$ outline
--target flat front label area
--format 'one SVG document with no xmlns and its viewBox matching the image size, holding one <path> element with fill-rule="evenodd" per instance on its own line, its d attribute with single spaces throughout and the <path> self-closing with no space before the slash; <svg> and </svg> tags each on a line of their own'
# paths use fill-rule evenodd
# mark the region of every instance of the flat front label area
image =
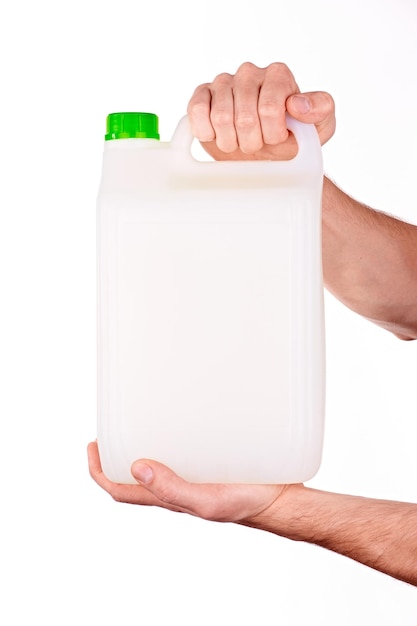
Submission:
<svg viewBox="0 0 417 626">
<path fill-rule="evenodd" d="M 151 424 L 155 427 L 169 423 L 183 431 L 213 429 L 252 429 L 262 424 L 266 429 L 286 424 L 290 416 L 290 268 L 290 238 L 285 224 L 263 223 L 143 223 L 119 221 L 117 284 L 110 289 L 110 306 L 116 307 L 111 316 L 117 326 L 109 334 L 116 339 L 110 353 L 118 352 L 114 362 L 118 380 L 120 408 L 124 420 Z"/>
</svg>

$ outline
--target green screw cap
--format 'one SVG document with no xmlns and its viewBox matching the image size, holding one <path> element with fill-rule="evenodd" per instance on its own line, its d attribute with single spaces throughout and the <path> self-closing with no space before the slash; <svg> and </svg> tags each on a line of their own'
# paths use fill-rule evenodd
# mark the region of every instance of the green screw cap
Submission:
<svg viewBox="0 0 417 626">
<path fill-rule="evenodd" d="M 132 138 L 142 138 L 155 139 L 159 140 L 160 136 L 158 130 L 158 116 L 152 113 L 130 112 L 125 112 L 121 113 L 112 113 L 107 116 L 106 125 L 106 130 L 105 141 L 110 140 Z"/>
</svg>

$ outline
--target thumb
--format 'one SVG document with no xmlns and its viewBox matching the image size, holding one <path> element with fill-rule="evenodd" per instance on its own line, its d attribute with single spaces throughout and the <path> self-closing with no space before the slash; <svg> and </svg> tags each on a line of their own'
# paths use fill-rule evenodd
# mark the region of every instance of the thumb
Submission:
<svg viewBox="0 0 417 626">
<path fill-rule="evenodd" d="M 335 117 L 335 104 L 333 98 L 329 93 L 321 91 L 316 92 L 310 92 L 294 94 L 288 97 L 286 103 L 286 107 L 289 114 L 296 119 L 302 122 L 313 124 L 316 126 L 322 145 L 331 138 L 335 131 L 336 122 Z"/>
<path fill-rule="evenodd" d="M 156 497 L 160 506 L 172 510 L 185 512 L 202 517 L 206 517 L 205 512 L 206 501 L 211 497 L 209 485 L 200 485 L 188 482 L 179 476 L 172 470 L 163 464 L 153 460 L 145 459 L 141 459 L 133 463 L 131 467 L 131 472 L 136 481 Z"/>
</svg>

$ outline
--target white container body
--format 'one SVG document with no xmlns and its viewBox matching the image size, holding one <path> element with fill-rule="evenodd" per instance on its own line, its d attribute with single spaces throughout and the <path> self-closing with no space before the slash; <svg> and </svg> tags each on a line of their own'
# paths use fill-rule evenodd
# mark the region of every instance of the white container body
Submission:
<svg viewBox="0 0 417 626">
<path fill-rule="evenodd" d="M 321 149 L 315 128 L 287 118 L 287 126 L 296 135 L 299 151 L 292 161 L 198 162 L 190 154 L 192 138 L 187 117 L 182 119 L 171 142 L 134 139 L 111 140 L 105 143 L 102 177 L 98 198 L 98 445 L 104 473 L 114 482 L 134 483 L 129 467 L 137 458 L 151 458 L 166 464 L 185 479 L 200 482 L 277 483 L 303 482 L 313 477 L 319 468 L 323 446 L 325 381 L 323 292 L 321 254 L 321 210 L 322 168 Z"/>
</svg>

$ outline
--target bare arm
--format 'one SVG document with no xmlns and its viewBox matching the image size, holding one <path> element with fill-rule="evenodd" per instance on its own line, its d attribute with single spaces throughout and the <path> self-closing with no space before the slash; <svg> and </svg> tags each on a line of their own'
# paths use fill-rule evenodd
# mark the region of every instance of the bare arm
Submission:
<svg viewBox="0 0 417 626">
<path fill-rule="evenodd" d="M 326 492 L 308 488 L 302 485 L 205 485 L 188 483 L 165 466 L 152 460 L 134 462 L 132 472 L 139 485 L 122 485 L 110 482 L 102 472 L 96 443 L 90 443 L 89 448 L 89 464 L 91 477 L 118 502 L 157 506 L 174 511 L 184 512 L 209 520 L 237 523 L 273 533 L 289 539 L 318 545 L 348 557 L 391 576 L 417 586 L 417 504 L 378 500 Z"/>
<path fill-rule="evenodd" d="M 296 485 L 263 512 L 254 518 L 243 523 L 293 540 L 306 542 L 318 545 L 350 558 L 393 577 L 417 586 L 417 505 L 408 503 L 381 500 L 324 492 Z"/>
<path fill-rule="evenodd" d="M 356 201 L 341 190 L 326 177 L 323 189 L 323 268 L 326 287 L 341 301 L 351 309 L 403 339 L 417 339 L 417 227 L 370 208 Z"/>
</svg>

